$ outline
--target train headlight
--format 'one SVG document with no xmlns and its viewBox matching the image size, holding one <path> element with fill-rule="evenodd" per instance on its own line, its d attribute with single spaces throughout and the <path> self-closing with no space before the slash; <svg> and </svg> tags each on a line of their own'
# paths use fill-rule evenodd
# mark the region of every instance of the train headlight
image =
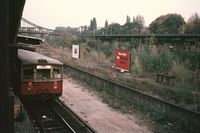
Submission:
<svg viewBox="0 0 200 133">
<path fill-rule="evenodd" d="M 31 91 L 29 90 L 32 90 L 32 86 L 28 86 L 27 89 L 27 90 Z"/>
<path fill-rule="evenodd" d="M 30 81 L 29 80 L 27 90 L 30 90 L 28 91 L 32 90 L 33 86 L 32 87 L 32 82 Z"/>
<path fill-rule="evenodd" d="M 55 81 L 54 80 L 53 87 L 55 90 L 59 88 L 58 87 L 57 81 Z"/>
<path fill-rule="evenodd" d="M 52 88 L 57 89 L 58 89 L 58 86 L 55 86 Z"/>
</svg>

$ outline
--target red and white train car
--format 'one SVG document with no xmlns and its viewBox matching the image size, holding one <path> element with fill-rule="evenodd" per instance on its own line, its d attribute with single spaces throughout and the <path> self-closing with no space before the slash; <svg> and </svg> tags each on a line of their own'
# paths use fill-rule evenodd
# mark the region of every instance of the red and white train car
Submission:
<svg viewBox="0 0 200 133">
<path fill-rule="evenodd" d="M 19 69 L 20 79 L 20 86 L 18 92 L 22 97 L 49 96 L 59 96 L 62 94 L 63 74 L 63 63 L 58 60 L 54 59 L 38 53 L 36 52 L 20 49 L 18 49 Z"/>
</svg>

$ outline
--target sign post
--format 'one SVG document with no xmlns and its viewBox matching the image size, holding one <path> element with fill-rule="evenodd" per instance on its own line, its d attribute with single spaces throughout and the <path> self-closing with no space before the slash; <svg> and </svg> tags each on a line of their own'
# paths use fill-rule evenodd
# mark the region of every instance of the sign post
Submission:
<svg viewBox="0 0 200 133">
<path fill-rule="evenodd" d="M 80 55 L 79 52 L 80 54 L 79 45 L 72 45 L 72 58 L 74 58 L 79 59 Z"/>
<path fill-rule="evenodd" d="M 127 71 L 125 72 L 130 72 L 130 66 L 131 54 L 129 50 L 116 50 L 115 53 L 115 59 L 116 57 L 115 64 L 115 68 L 120 70 L 122 72 Z"/>
</svg>

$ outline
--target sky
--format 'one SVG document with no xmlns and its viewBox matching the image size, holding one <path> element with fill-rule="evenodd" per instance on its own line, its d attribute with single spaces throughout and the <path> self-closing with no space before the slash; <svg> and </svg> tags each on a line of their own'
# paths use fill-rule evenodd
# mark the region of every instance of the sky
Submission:
<svg viewBox="0 0 200 133">
<path fill-rule="evenodd" d="M 54 29 L 58 26 L 71 27 L 77 27 L 86 25 L 89 26 L 90 24 L 90 20 L 94 17 L 96 18 L 98 27 L 104 27 L 106 19 L 109 24 L 116 22 L 122 25 L 126 22 L 126 15 L 130 16 L 131 20 L 135 16 L 140 15 L 144 17 L 145 21 L 145 25 L 147 26 L 158 17 L 162 15 L 165 15 L 169 13 L 176 13 L 182 15 L 186 22 L 189 17 L 195 13 L 198 13 L 200 16 L 200 0 L 26 0 L 26 1 L 23 13 L 23 17 L 36 24 L 47 28 Z"/>
</svg>

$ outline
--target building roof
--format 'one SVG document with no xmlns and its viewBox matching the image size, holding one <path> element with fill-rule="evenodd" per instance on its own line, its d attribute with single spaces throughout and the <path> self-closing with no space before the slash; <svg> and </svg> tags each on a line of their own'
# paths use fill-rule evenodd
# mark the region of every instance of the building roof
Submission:
<svg viewBox="0 0 200 133">
<path fill-rule="evenodd" d="M 17 35 L 17 43 L 31 44 L 34 45 L 39 45 L 45 41 L 46 40 L 41 38 L 29 36 L 19 35 Z"/>
</svg>

